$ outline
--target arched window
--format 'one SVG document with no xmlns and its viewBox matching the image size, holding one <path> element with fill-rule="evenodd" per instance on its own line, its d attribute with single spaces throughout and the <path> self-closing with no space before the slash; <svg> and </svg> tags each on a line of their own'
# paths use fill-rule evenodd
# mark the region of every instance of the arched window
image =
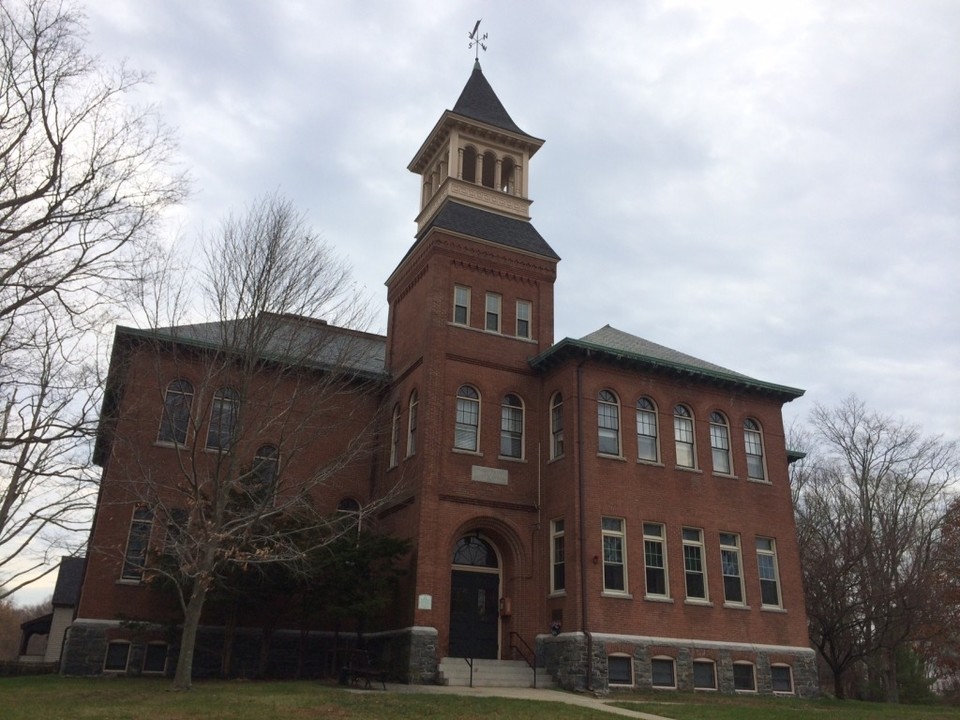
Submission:
<svg viewBox="0 0 960 720">
<path fill-rule="evenodd" d="M 478 451 L 478 441 L 480 406 L 480 396 L 476 389 L 468 385 L 463 385 L 458 389 L 456 404 L 455 448 L 474 452 Z"/>
<path fill-rule="evenodd" d="M 361 508 L 360 504 L 356 499 L 349 497 L 340 500 L 337 508 L 338 512 L 347 513 L 359 513 Z"/>
<path fill-rule="evenodd" d="M 638 459 L 653 462 L 657 462 L 659 458 L 658 449 L 658 441 L 657 418 L 655 407 L 649 398 L 640 398 L 637 403 L 637 411 L 636 415 L 637 433 Z"/>
<path fill-rule="evenodd" d="M 483 154 L 481 183 L 484 187 L 494 188 L 495 184 L 495 179 L 496 157 L 493 152 L 488 151 Z"/>
<path fill-rule="evenodd" d="M 418 418 L 418 394 L 416 390 L 412 390 L 409 401 L 408 418 L 407 450 L 406 453 L 408 457 L 414 455 L 416 451 L 416 438 Z"/>
<path fill-rule="evenodd" d="M 501 410 L 500 454 L 505 457 L 516 458 L 523 458 L 523 450 L 524 411 L 522 402 L 518 396 L 513 394 L 508 394 L 502 399 Z"/>
<path fill-rule="evenodd" d="M 598 452 L 603 454 L 620 455 L 619 412 L 619 404 L 616 396 L 610 390 L 602 390 L 598 395 Z"/>
<path fill-rule="evenodd" d="M 718 473 L 725 474 L 731 474 L 730 440 L 728 423 L 725 416 L 721 413 L 716 411 L 711 413 L 709 417 L 713 470 Z"/>
<path fill-rule="evenodd" d="M 511 157 L 505 157 L 501 164 L 501 170 L 500 191 L 505 193 L 514 194 L 514 174 L 515 162 Z"/>
<path fill-rule="evenodd" d="M 183 445 L 186 441 L 190 419 L 190 414 L 193 396 L 193 386 L 189 381 L 182 379 L 177 379 L 168 384 L 165 394 L 161 421 L 157 441 Z"/>
<path fill-rule="evenodd" d="M 674 423 L 676 462 L 678 466 L 692 468 L 696 467 L 695 458 L 693 419 L 690 411 L 685 405 L 677 405 L 674 409 Z"/>
<path fill-rule="evenodd" d="M 744 423 L 744 435 L 747 464 L 748 478 L 756 480 L 765 480 L 763 441 L 761 429 L 758 423 L 752 419 L 746 419 Z"/>
<path fill-rule="evenodd" d="M 239 402 L 237 392 L 229 388 L 221 388 L 214 396 L 211 408 L 211 415 L 206 444 L 207 449 L 224 451 L 228 450 L 234 438 Z"/>
<path fill-rule="evenodd" d="M 249 487 L 249 495 L 255 504 L 269 503 L 275 491 L 278 474 L 279 462 L 279 451 L 274 445 L 263 445 L 257 449 L 254 460 L 253 470 Z"/>
<path fill-rule="evenodd" d="M 490 544 L 478 536 L 470 535 L 458 539 L 451 562 L 455 565 L 461 565 L 477 567 L 495 568 L 499 566 L 496 553 Z"/>
<path fill-rule="evenodd" d="M 468 146 L 463 149 L 462 160 L 462 167 L 461 176 L 463 180 L 473 183 L 477 182 L 476 172 L 477 170 L 477 153 L 475 147 Z"/>
<path fill-rule="evenodd" d="M 400 433 L 400 409 L 399 404 L 394 406 L 391 418 L 391 433 L 390 448 L 389 467 L 393 467 L 398 464 Z"/>
<path fill-rule="evenodd" d="M 563 456 L 564 450 L 563 400 L 561 392 L 558 392 L 553 395 L 551 402 L 551 414 L 550 418 L 551 428 L 551 459 L 555 459 Z"/>
</svg>

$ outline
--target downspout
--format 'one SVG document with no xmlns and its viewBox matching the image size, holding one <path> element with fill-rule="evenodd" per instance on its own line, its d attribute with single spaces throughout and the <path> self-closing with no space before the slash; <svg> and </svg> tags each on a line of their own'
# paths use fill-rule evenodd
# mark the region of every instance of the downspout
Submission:
<svg viewBox="0 0 960 720">
<path fill-rule="evenodd" d="M 591 351 L 587 350 L 587 356 L 577 365 L 577 396 L 578 430 L 577 463 L 579 506 L 579 535 L 581 563 L 580 572 L 581 600 L 581 628 L 586 640 L 586 687 L 587 691 L 592 691 L 593 660 L 592 651 L 593 639 L 588 627 L 588 595 L 586 574 L 588 563 L 585 528 L 586 524 L 585 498 L 586 494 L 584 479 L 584 464 L 583 451 L 584 435 L 582 405 L 583 396 L 582 389 L 582 372 L 583 366 L 590 356 Z"/>
</svg>

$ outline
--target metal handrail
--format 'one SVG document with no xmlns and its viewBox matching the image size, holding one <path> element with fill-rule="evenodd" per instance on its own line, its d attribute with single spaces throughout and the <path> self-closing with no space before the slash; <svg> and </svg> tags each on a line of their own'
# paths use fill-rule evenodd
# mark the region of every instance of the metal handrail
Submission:
<svg viewBox="0 0 960 720">
<path fill-rule="evenodd" d="M 511 649 L 517 651 L 533 671 L 534 678 L 533 687 L 537 688 L 537 679 L 536 656 L 534 651 L 518 632 L 514 631 L 510 631 L 510 637 L 511 641 L 510 645 Z M 514 639 L 518 640 L 524 647 L 514 644 Z"/>
</svg>

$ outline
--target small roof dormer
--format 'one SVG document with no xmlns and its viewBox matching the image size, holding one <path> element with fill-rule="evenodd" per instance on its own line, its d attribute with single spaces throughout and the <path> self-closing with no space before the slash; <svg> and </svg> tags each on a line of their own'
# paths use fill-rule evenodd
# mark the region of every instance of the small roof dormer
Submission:
<svg viewBox="0 0 960 720">
<path fill-rule="evenodd" d="M 418 230 L 423 229 L 448 198 L 479 208 L 523 220 L 529 220 L 529 160 L 545 142 L 522 131 L 511 118 L 482 72 L 480 64 L 476 61 L 472 73 L 452 110 L 445 111 L 407 168 L 422 177 L 420 212 L 417 218 Z"/>
</svg>

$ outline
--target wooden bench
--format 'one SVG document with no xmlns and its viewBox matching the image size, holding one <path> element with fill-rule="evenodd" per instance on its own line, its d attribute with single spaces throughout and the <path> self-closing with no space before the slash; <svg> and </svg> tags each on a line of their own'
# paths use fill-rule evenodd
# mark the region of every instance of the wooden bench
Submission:
<svg viewBox="0 0 960 720">
<path fill-rule="evenodd" d="M 359 686 L 362 681 L 364 689 L 371 689 L 371 681 L 379 681 L 385 691 L 386 689 L 385 681 L 387 673 L 372 666 L 368 652 L 361 650 L 352 650 L 349 654 L 346 670 L 348 681 L 351 685 Z"/>
</svg>

